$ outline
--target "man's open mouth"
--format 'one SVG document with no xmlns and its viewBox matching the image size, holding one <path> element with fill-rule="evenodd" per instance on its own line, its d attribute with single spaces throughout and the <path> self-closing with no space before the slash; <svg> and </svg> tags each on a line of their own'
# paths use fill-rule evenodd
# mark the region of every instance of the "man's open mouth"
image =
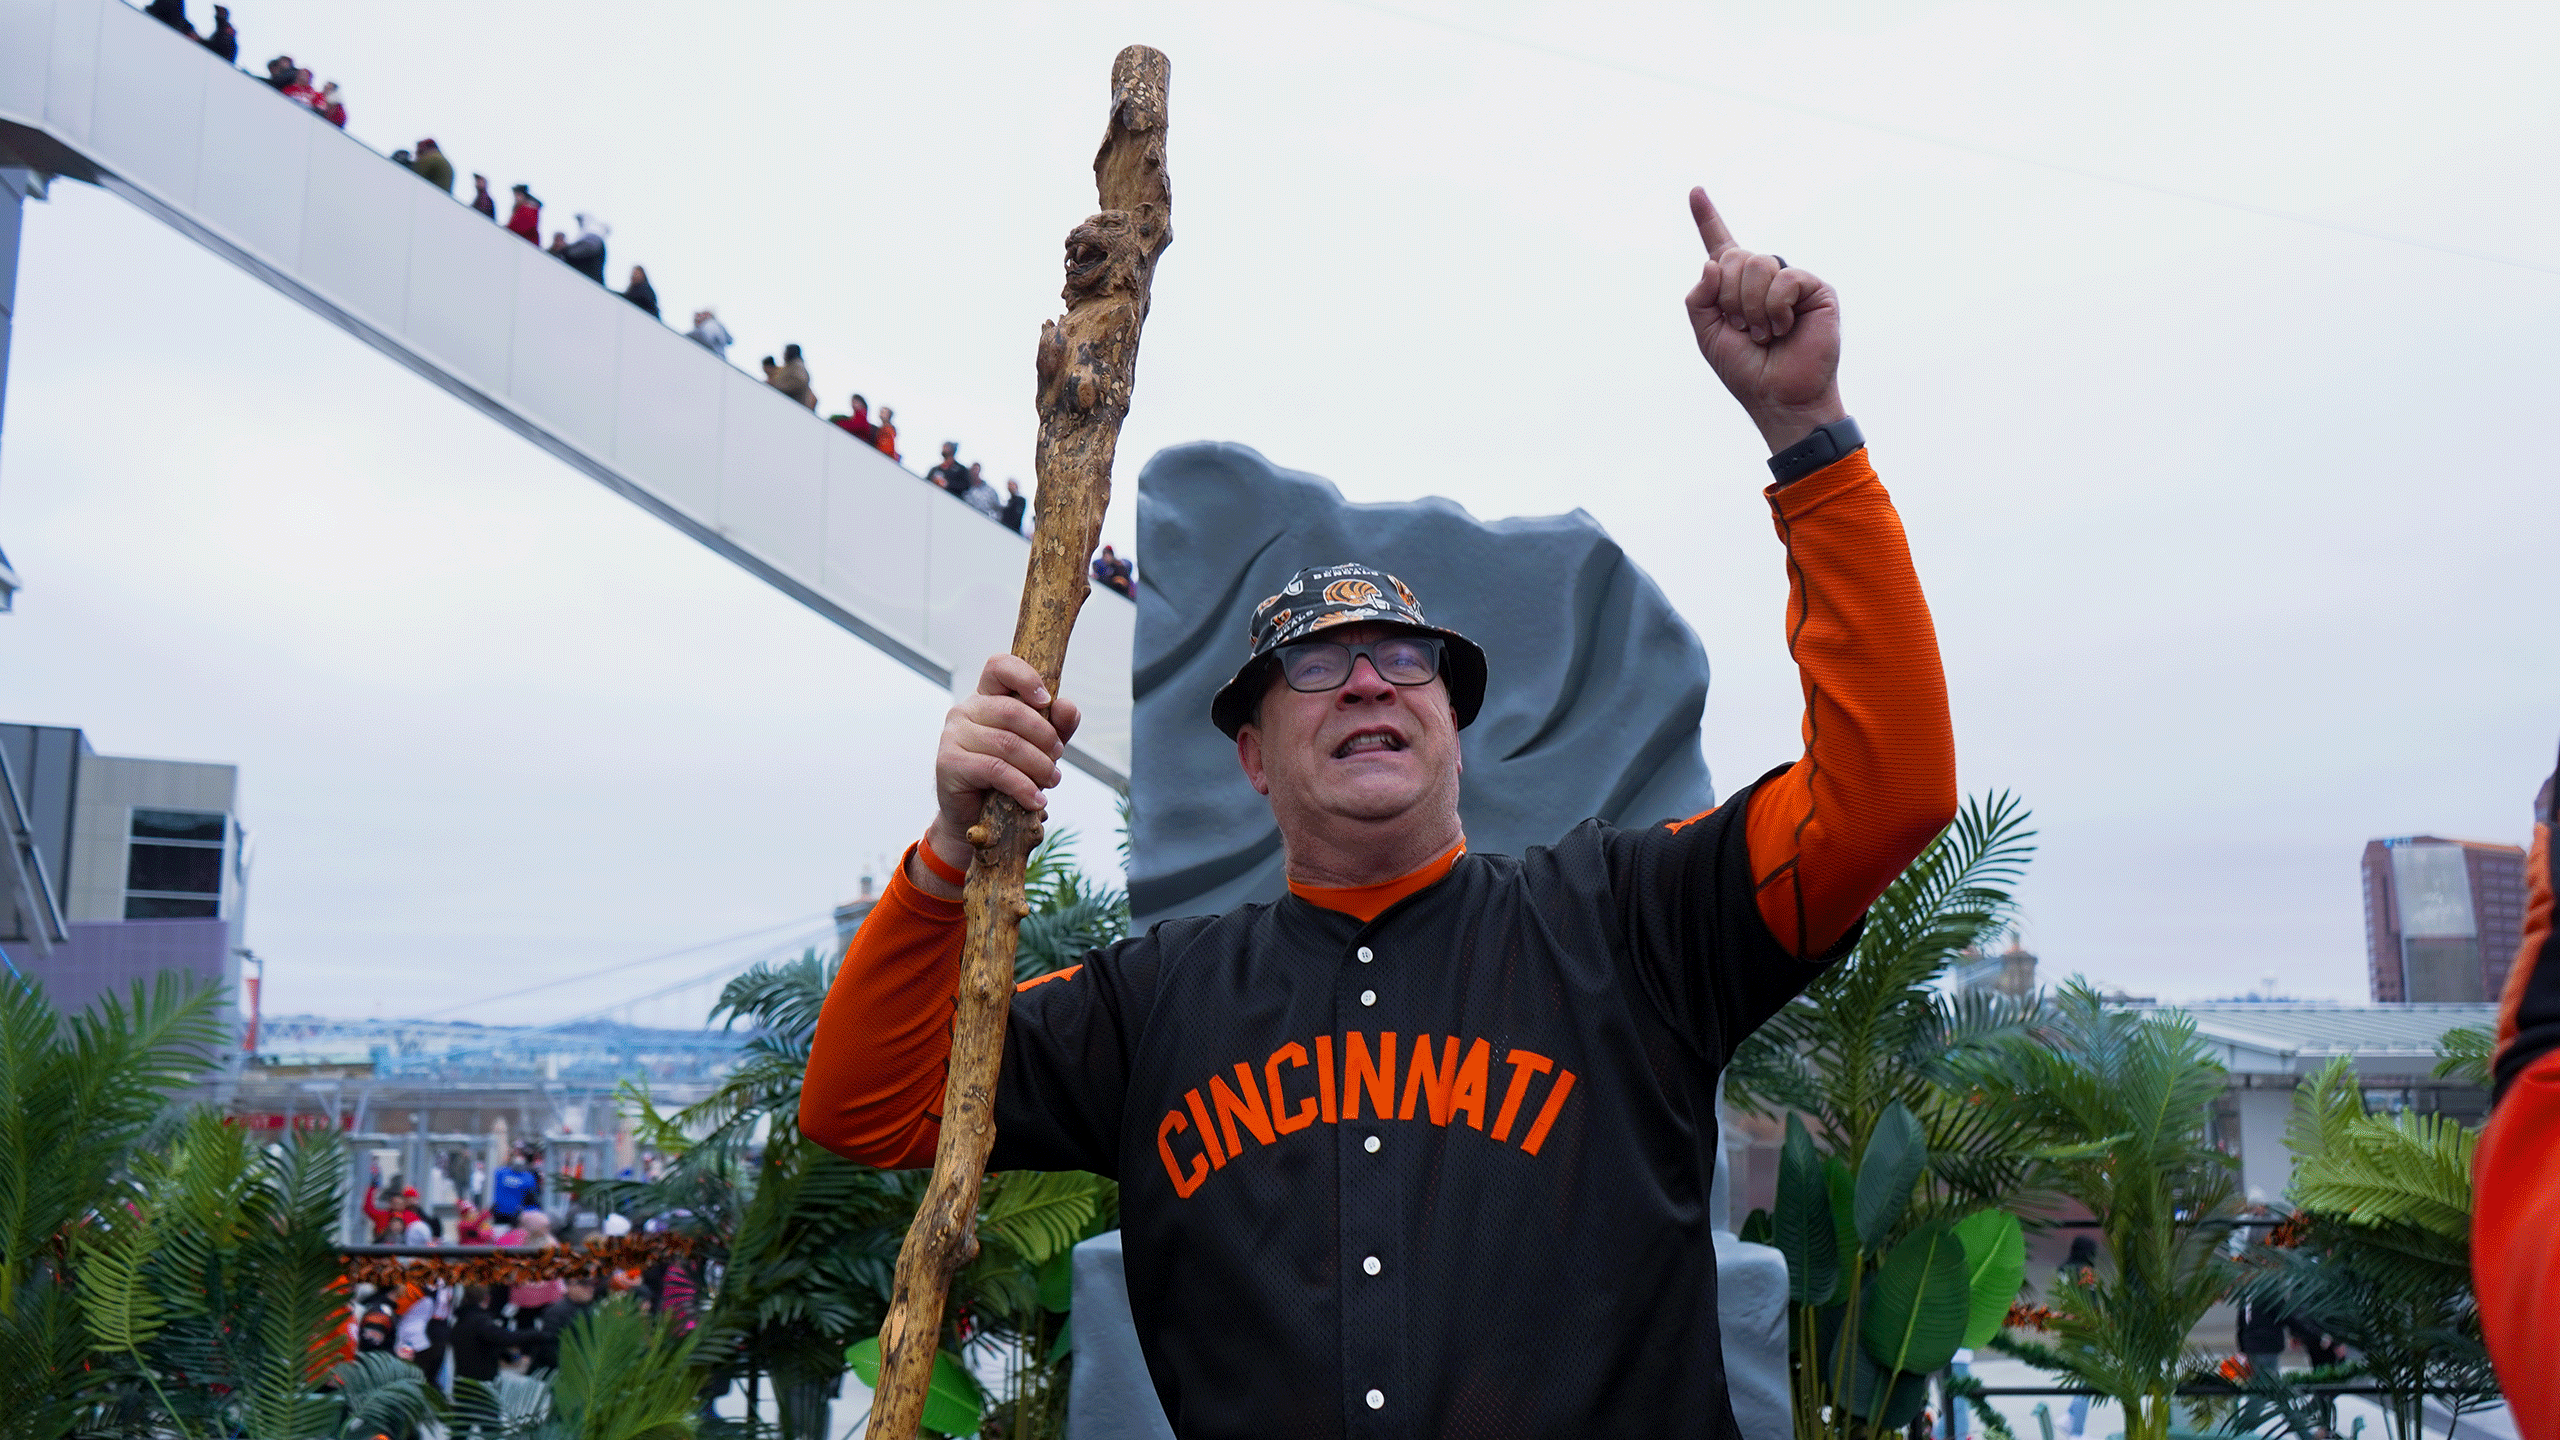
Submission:
<svg viewBox="0 0 2560 1440">
<path fill-rule="evenodd" d="M 1377 729 L 1356 732 L 1341 743 L 1333 753 L 1334 758 L 1345 758 L 1359 754 L 1373 752 L 1400 752 L 1407 748 L 1402 736 L 1390 730 Z"/>
</svg>

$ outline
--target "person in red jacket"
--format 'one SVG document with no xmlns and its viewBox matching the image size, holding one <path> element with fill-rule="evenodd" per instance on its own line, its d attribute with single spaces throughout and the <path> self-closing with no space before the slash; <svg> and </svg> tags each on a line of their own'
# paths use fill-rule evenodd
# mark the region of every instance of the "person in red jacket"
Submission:
<svg viewBox="0 0 2560 1440">
<path fill-rule="evenodd" d="M 2472 1263 L 2483 1328 L 2518 1434 L 2525 1440 L 2560 1440 L 2560 1329 L 2551 1322 L 2552 1299 L 2560 1296 L 2560 938 L 2554 937 L 2555 894 L 2560 894 L 2560 861 L 2551 844 L 2560 813 L 2554 780 L 2546 779 L 2538 799 L 2528 870 L 2526 931 L 2502 995 L 2494 1065 L 2493 1108 L 2476 1156 Z"/>
<path fill-rule="evenodd" d="M 1460 817 L 1461 742 L 1494 680 L 1486 654 L 1389 572 L 1360 562 L 1308 565 L 1253 612 L 1246 656 L 1204 716 L 1234 743 L 1243 777 L 1268 801 L 1285 861 L 1286 895 L 1216 916 L 1170 920 L 1021 987 L 1006 1026 L 991 1169 L 1088 1170 L 1118 1179 L 1131 1314 L 1167 1419 L 1182 1436 L 1685 1434 L 1739 1440 L 1722 1377 L 1709 1208 L 1718 1075 L 1740 1043 L 1854 944 L 1866 909 L 1947 824 L 1957 807 L 1954 743 L 1936 637 L 1900 521 L 1838 392 L 1839 301 L 1818 276 L 1739 246 L 1702 190 L 1689 203 L 1707 262 L 1685 305 L 1703 358 L 1769 445 L 1767 500 L 1789 578 L 1783 633 L 1802 682 L 1804 754 L 1696 816 L 1637 826 L 1558 815 L 1559 839 L 1516 857 L 1470 852 Z M 931 1163 L 940 1134 L 971 827 L 991 791 L 1039 812 L 1079 716 L 1024 661 L 1004 655 L 948 713 L 935 762 L 937 813 L 850 944 L 815 1029 L 798 1118 L 805 1134 L 843 1156 L 886 1168 Z M 1522 587 L 1561 587 L 1570 577 L 1525 575 Z"/>
<path fill-rule="evenodd" d="M 512 186 L 512 207 L 505 227 L 530 244 L 541 246 L 540 225 L 541 203 L 523 183 Z"/>
</svg>

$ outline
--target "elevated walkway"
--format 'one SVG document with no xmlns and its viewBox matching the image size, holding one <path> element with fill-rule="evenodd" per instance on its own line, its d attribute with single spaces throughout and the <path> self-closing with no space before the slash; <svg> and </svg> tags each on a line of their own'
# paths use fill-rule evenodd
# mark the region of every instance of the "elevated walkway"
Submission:
<svg viewBox="0 0 2560 1440">
<path fill-rule="evenodd" d="M 980 661 L 1010 645 L 1027 543 L 364 145 L 179 34 L 116 0 L 0 0 L 0 164 L 107 188 L 943 687 L 973 686 Z M 1086 714 L 1069 762 L 1121 791 L 1129 786 L 1134 605 L 1099 593 L 1082 610 L 1068 679 Z M 7 355 L 6 300 L 15 246 L 0 246 L 0 365 Z M 7 191 L 0 226 L 15 238 L 18 191 Z"/>
</svg>

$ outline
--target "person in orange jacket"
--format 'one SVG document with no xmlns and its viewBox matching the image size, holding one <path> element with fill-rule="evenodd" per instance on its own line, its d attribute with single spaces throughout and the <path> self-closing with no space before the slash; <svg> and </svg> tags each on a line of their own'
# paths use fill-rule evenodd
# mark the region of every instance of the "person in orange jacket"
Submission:
<svg viewBox="0 0 2560 1440">
<path fill-rule="evenodd" d="M 2560 1295 L 2560 942 L 2554 939 L 2554 897 L 2560 888 L 2560 860 L 2552 850 L 2552 832 L 2560 817 L 2553 779 L 2546 779 L 2538 798 L 2529 864 L 2525 934 L 2502 995 L 2494 1063 L 2493 1109 L 2476 1158 L 2472 1263 L 2483 1328 L 2518 1434 L 2525 1440 L 2560 1440 L 2560 1331 L 2548 1318 L 2552 1297 Z"/>
</svg>

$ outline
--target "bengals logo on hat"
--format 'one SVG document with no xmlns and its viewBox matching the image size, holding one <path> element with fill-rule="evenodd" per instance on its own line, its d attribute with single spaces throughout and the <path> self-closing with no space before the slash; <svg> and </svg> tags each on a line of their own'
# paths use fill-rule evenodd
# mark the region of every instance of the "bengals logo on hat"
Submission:
<svg viewBox="0 0 2560 1440">
<path fill-rule="evenodd" d="M 1323 599 L 1330 604 L 1360 607 L 1367 606 L 1381 598 L 1382 593 L 1370 580 L 1354 578 L 1335 581 L 1328 585 L 1323 593 Z"/>
</svg>

